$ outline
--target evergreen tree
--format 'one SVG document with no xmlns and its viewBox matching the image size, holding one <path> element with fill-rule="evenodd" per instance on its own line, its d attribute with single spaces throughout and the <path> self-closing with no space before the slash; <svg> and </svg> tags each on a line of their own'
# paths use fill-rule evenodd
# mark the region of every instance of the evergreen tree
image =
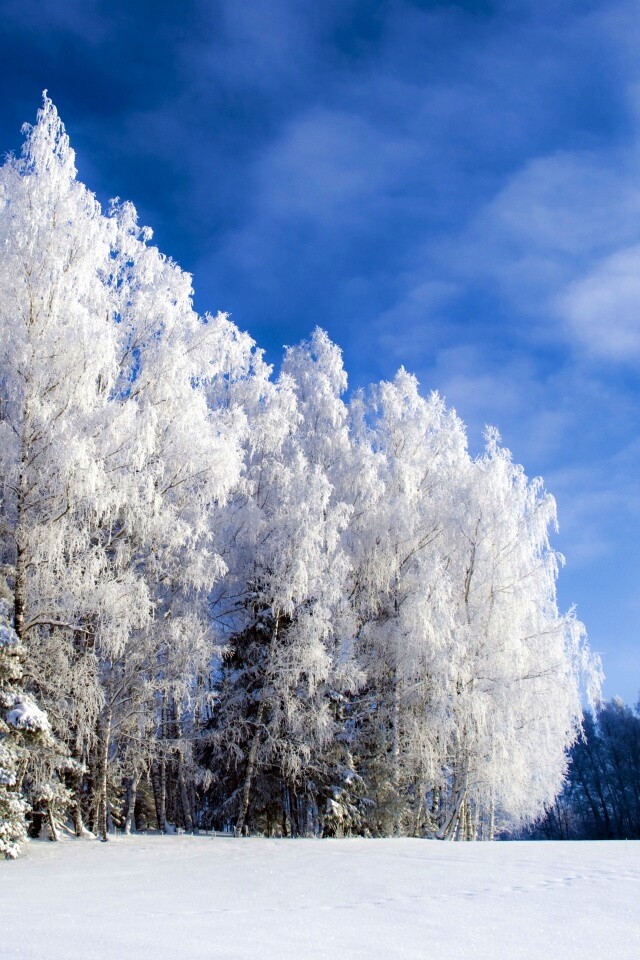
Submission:
<svg viewBox="0 0 640 960">
<path fill-rule="evenodd" d="M 0 603 L 0 853 L 10 859 L 15 858 L 27 836 L 26 817 L 30 807 L 22 792 L 23 782 L 30 757 L 30 751 L 37 745 L 52 746 L 50 726 L 47 716 L 24 690 L 23 677 L 23 666 L 25 650 L 11 624 L 8 602 L 1 598 Z"/>
</svg>

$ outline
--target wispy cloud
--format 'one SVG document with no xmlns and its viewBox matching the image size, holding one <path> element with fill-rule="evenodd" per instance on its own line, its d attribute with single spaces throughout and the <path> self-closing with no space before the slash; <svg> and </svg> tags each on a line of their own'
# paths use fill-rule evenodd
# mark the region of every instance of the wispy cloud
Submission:
<svg viewBox="0 0 640 960">
<path fill-rule="evenodd" d="M 570 284 L 555 301 L 558 311 L 567 322 L 568 332 L 592 354 L 597 357 L 622 362 L 637 362 L 640 358 L 640 244 L 621 249 L 600 261 L 589 273 Z"/>
</svg>

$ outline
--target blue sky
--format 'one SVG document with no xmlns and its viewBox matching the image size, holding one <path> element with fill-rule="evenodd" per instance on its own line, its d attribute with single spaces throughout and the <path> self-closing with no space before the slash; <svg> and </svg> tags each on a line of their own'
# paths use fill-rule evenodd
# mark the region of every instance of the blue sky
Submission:
<svg viewBox="0 0 640 960">
<path fill-rule="evenodd" d="M 59 109 L 77 152 L 80 177 L 104 200 L 114 195 L 133 200 L 161 249 L 193 273 L 198 308 L 226 310 L 277 360 L 283 343 L 294 343 L 320 323 L 343 348 L 352 387 L 392 376 L 401 363 L 417 374 L 425 390 L 439 389 L 468 424 L 472 450 L 480 449 L 483 424 L 494 423 L 529 475 L 542 475 L 559 502 L 560 533 L 554 543 L 568 558 L 558 585 L 562 607 L 575 603 L 608 675 L 604 692 L 635 703 L 640 687 L 640 378 L 640 10 L 629 0 L 515 0 L 442 3 L 405 0 L 126 0 L 2 0 L 0 142 L 4 151 L 19 148 L 21 122 L 33 119 L 45 86 Z"/>
</svg>

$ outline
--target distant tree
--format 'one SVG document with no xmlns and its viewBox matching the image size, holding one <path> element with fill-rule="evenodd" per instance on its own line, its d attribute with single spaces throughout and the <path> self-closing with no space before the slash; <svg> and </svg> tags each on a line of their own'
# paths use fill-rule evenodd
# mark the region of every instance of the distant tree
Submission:
<svg viewBox="0 0 640 960">
<path fill-rule="evenodd" d="M 530 831 L 532 835 L 558 839 L 640 839 L 640 704 L 634 709 L 624 704 L 618 697 L 598 706 L 594 712 L 586 711 L 583 717 L 581 735 L 570 751 L 568 774 L 564 788 L 553 804 L 548 805 L 545 815 Z"/>
</svg>

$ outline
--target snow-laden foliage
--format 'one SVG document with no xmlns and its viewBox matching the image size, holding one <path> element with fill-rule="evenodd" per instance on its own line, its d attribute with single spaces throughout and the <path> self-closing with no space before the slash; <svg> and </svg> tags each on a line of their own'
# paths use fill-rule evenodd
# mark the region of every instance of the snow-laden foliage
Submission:
<svg viewBox="0 0 640 960">
<path fill-rule="evenodd" d="M 529 481 L 491 431 L 482 457 L 469 456 L 463 423 L 437 394 L 425 398 L 407 371 L 345 401 L 347 381 L 340 350 L 321 329 L 287 352 L 277 378 L 252 341 L 223 315 L 201 317 L 193 310 L 191 278 L 152 245 L 131 204 L 114 201 L 106 213 L 76 177 L 74 155 L 56 109 L 46 96 L 35 127 L 28 127 L 21 157 L 9 157 L 0 171 L 0 591 L 8 604 L 0 630 L 3 712 L 0 752 L 5 852 L 13 852 L 23 835 L 28 795 L 33 831 L 46 824 L 52 837 L 66 816 L 78 835 L 91 831 L 106 839 L 113 826 L 192 829 L 199 824 L 233 825 L 238 832 L 415 834 L 442 837 L 492 836 L 497 820 L 529 821 L 559 792 L 580 716 L 580 683 L 599 679 L 577 620 L 556 610 L 555 583 L 560 559 L 548 543 L 556 508 L 539 480 Z"/>
<path fill-rule="evenodd" d="M 42 766 L 43 758 L 50 759 L 56 752 L 56 745 L 51 735 L 51 728 L 47 715 L 24 690 L 23 673 L 25 650 L 10 621 L 9 604 L 5 599 L 0 599 L 0 854 L 9 859 L 15 858 L 26 838 L 26 817 L 31 807 L 29 801 L 41 801 L 49 817 L 51 828 L 55 831 L 55 812 L 51 804 L 57 787 L 50 777 L 57 772 L 57 764 L 49 764 L 49 781 L 41 781 L 36 785 L 25 778 L 30 757 L 35 765 Z M 40 795 L 45 785 L 51 797 L 44 798 Z"/>
</svg>

